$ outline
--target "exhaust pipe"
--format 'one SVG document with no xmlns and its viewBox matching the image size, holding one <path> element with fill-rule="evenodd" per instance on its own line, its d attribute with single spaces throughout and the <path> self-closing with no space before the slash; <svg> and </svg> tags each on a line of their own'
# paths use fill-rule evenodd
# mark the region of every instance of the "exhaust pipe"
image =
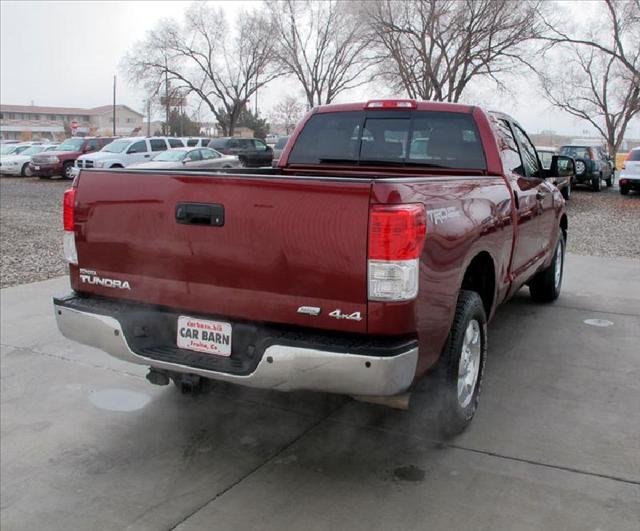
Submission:
<svg viewBox="0 0 640 531">
<path fill-rule="evenodd" d="M 161 386 L 168 385 L 170 380 L 168 375 L 164 372 L 151 368 L 150 368 L 148 374 L 147 372 L 146 378 L 149 382 L 155 385 L 159 385 Z"/>
</svg>

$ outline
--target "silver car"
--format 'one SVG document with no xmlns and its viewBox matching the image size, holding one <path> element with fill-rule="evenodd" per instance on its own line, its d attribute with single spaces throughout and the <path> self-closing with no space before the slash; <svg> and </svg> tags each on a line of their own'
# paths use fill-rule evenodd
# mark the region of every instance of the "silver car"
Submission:
<svg viewBox="0 0 640 531">
<path fill-rule="evenodd" d="M 233 156 L 223 155 L 216 151 L 210 148 L 196 147 L 186 147 L 184 148 L 177 148 L 161 152 L 148 162 L 133 164 L 127 167 L 138 169 L 172 169 L 195 168 L 199 169 L 236 168 L 242 167 L 241 166 L 237 156 Z"/>
</svg>

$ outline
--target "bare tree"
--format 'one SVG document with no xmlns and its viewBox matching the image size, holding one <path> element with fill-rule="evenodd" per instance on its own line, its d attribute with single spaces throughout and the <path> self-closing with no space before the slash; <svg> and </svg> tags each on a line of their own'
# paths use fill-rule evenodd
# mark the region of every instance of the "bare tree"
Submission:
<svg viewBox="0 0 640 531">
<path fill-rule="evenodd" d="M 357 11 L 351 2 L 336 0 L 266 0 L 266 6 L 271 15 L 278 60 L 287 73 L 295 77 L 303 88 L 309 107 L 332 102 L 342 92 L 362 85 L 370 81 L 373 64 L 369 53 L 370 37 L 366 27 L 358 17 Z"/>
<path fill-rule="evenodd" d="M 546 8 L 541 1 L 525 0 L 518 2 L 505 0 L 378 0 L 374 3 L 364 1 L 363 10 L 376 37 L 377 48 L 385 59 L 383 63 L 383 77 L 396 89 L 403 90 L 412 98 L 441 101 L 458 102 L 471 81 L 480 78 L 489 78 L 501 86 L 500 74 L 513 72 L 518 67 L 530 68 L 531 50 L 523 46 L 541 35 L 543 27 L 538 14 Z"/>
<path fill-rule="evenodd" d="M 539 13 L 548 31 L 542 38 L 552 46 L 559 44 L 567 44 L 590 48 L 613 58 L 620 62 L 635 78 L 637 83 L 640 83 L 640 0 L 602 0 L 603 9 L 602 16 L 604 23 L 595 25 L 595 29 L 590 28 L 586 33 L 578 34 L 570 34 L 564 31 L 564 25 L 555 23 L 546 19 L 545 13 Z"/>
<path fill-rule="evenodd" d="M 300 120 L 303 116 L 305 111 L 305 105 L 301 103 L 298 99 L 292 96 L 285 96 L 272 110 L 270 114 L 270 121 L 275 125 L 282 127 L 287 135 L 291 134 Z"/>
<path fill-rule="evenodd" d="M 606 142 L 610 154 L 617 153 L 631 119 L 640 112 L 640 85 L 634 82 L 632 74 L 625 70 L 615 56 L 604 53 L 595 48 L 586 48 L 573 44 L 570 56 L 563 55 L 558 57 L 556 67 L 547 69 L 541 80 L 545 97 L 556 107 L 592 125 Z"/>
<path fill-rule="evenodd" d="M 255 92 L 282 73 L 275 67 L 274 42 L 270 20 L 259 11 L 247 12 L 240 15 L 237 29 L 233 35 L 229 30 L 223 11 L 204 3 L 194 2 L 187 10 L 183 26 L 169 20 L 164 20 L 154 29 L 148 33 L 146 39 L 132 48 L 123 61 L 123 66 L 130 80 L 137 84 L 146 86 L 149 91 L 163 83 L 168 83 L 187 94 L 196 94 L 220 122 L 223 115 L 227 117 L 224 134 L 232 135 L 240 113 Z"/>
</svg>

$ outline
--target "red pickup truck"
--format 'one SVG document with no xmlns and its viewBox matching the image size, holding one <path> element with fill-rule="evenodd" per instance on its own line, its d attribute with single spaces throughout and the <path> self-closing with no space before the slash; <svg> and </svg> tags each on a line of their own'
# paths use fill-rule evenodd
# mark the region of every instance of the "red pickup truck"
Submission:
<svg viewBox="0 0 640 531">
<path fill-rule="evenodd" d="M 71 294 L 53 300 L 59 329 L 66 337 L 99 348 L 119 358 L 150 367 L 150 382 L 191 387 L 211 379 L 286 391 L 303 389 L 345 394 L 389 405 L 407 405 L 412 387 L 428 370 L 440 375 L 443 426 L 449 434 L 463 430 L 476 411 L 487 351 L 487 323 L 497 308 L 526 283 L 535 301 L 550 302 L 558 297 L 562 280 L 567 224 L 563 197 L 545 178 L 571 174 L 573 159 L 554 155 L 550 170 L 543 170 L 534 147 L 522 128 L 510 117 L 465 105 L 397 100 L 378 100 L 360 104 L 330 105 L 315 108 L 301 121 L 283 152 L 277 168 L 232 171 L 82 170 L 64 197 L 64 250 L 70 266 Z"/>
</svg>

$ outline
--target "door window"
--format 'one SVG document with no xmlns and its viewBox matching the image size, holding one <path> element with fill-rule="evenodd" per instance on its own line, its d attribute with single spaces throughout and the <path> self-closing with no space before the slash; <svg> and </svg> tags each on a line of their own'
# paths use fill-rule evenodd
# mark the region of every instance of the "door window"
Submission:
<svg viewBox="0 0 640 531">
<path fill-rule="evenodd" d="M 152 152 L 166 151 L 167 149 L 167 145 L 164 139 L 151 139 L 150 142 Z"/>
<path fill-rule="evenodd" d="M 202 159 L 202 157 L 201 150 L 193 150 L 187 155 L 186 160 L 190 162 L 203 160 Z"/>
<path fill-rule="evenodd" d="M 167 140 L 168 141 L 171 148 L 184 147 L 183 143 L 179 139 L 171 138 Z"/>
<path fill-rule="evenodd" d="M 522 150 L 522 159 L 525 172 L 527 177 L 535 177 L 537 178 L 541 176 L 540 168 L 536 152 L 534 147 L 524 131 L 518 126 L 514 124 L 514 129 L 515 135 Z"/>
<path fill-rule="evenodd" d="M 506 170 L 520 175 L 525 176 L 523 165 L 518 146 L 510 126 L 506 120 L 502 119 L 498 119 L 494 122 L 497 127 L 499 139 L 499 147 L 501 151 L 502 162 Z"/>
<path fill-rule="evenodd" d="M 87 149 L 91 151 L 95 151 L 95 150 L 99 149 L 98 139 L 92 139 L 87 142 Z"/>
<path fill-rule="evenodd" d="M 214 150 L 208 149 L 204 148 L 206 149 L 199 150 L 201 151 L 202 159 L 205 160 L 215 159 L 219 157 L 219 155 Z"/>
<path fill-rule="evenodd" d="M 261 151 L 266 151 L 267 149 L 267 147 L 265 143 L 260 140 L 256 139 L 253 139 L 253 143 L 255 147 L 256 150 Z"/>
<path fill-rule="evenodd" d="M 130 154 L 143 153 L 147 152 L 147 148 L 145 140 L 141 140 L 132 144 L 130 148 L 128 149 L 127 153 Z"/>
</svg>

